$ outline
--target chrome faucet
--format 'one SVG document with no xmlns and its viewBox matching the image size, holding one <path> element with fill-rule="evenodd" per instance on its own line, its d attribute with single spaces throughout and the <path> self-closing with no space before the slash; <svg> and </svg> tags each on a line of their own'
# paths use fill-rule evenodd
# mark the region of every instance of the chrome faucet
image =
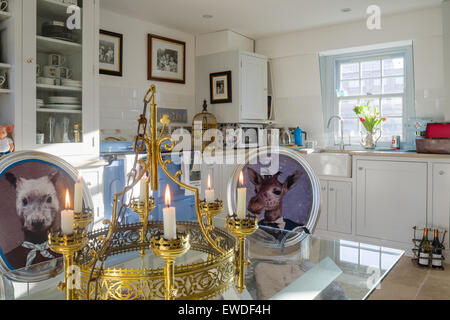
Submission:
<svg viewBox="0 0 450 320">
<path fill-rule="evenodd" d="M 339 140 L 341 140 L 339 144 L 340 148 L 340 150 L 344 150 L 345 149 L 344 136 L 344 121 L 342 117 L 337 115 L 334 115 L 329 119 L 327 129 L 329 129 L 331 125 L 332 120 L 334 119 L 338 119 L 339 120 L 341 139 Z M 335 145 L 337 145 L 336 143 Z"/>
</svg>

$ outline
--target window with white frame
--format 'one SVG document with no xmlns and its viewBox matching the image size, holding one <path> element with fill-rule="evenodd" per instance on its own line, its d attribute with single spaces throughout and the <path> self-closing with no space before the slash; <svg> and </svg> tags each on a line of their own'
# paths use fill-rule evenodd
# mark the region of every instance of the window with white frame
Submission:
<svg viewBox="0 0 450 320">
<path fill-rule="evenodd" d="M 340 115 L 343 119 L 345 142 L 354 145 L 359 144 L 361 132 L 365 133 L 365 129 L 360 120 L 353 110 L 357 106 L 365 105 L 368 101 L 372 109 L 376 108 L 386 120 L 381 124 L 382 136 L 378 145 L 387 145 L 391 142 L 392 136 L 400 136 L 403 142 L 408 142 L 411 138 L 406 129 L 406 122 L 414 116 L 414 90 L 412 46 L 407 47 L 358 52 L 333 56 L 321 57 L 321 71 L 322 77 L 328 77 L 328 83 L 324 83 L 327 79 L 322 79 L 322 93 L 325 97 L 324 102 L 324 113 L 326 122 L 333 115 Z M 336 142 L 340 133 L 336 125 L 330 142 Z"/>
</svg>

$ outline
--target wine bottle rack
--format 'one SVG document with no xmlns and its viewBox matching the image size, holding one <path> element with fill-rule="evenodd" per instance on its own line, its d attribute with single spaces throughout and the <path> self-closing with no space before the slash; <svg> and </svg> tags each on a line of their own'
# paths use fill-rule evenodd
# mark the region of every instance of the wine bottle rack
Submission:
<svg viewBox="0 0 450 320">
<path fill-rule="evenodd" d="M 419 259 L 419 254 L 420 244 L 422 241 L 422 239 L 417 237 L 417 232 L 419 232 L 419 235 L 423 232 L 425 228 L 424 227 L 420 227 L 414 226 L 413 228 L 414 232 L 414 236 L 412 240 L 414 245 L 414 248 L 412 249 L 414 256 L 413 261 L 417 262 Z M 422 257 L 421 259 L 425 259 L 429 261 L 428 266 L 431 267 L 432 265 L 432 260 L 442 260 L 441 268 L 440 266 L 439 269 L 444 270 L 443 263 L 445 259 L 444 255 L 442 253 L 441 258 L 434 258 L 431 256 L 427 258 L 426 257 Z M 442 251 L 446 249 L 445 248 L 443 244 L 447 231 L 448 230 L 441 229 L 437 229 L 438 231 L 440 236 L 439 237 L 439 243 L 440 241 L 442 247 Z M 427 241 L 431 248 L 431 246 L 433 240 L 428 239 Z M 431 229 L 429 228 L 430 231 L 437 230 L 435 229 Z"/>
</svg>

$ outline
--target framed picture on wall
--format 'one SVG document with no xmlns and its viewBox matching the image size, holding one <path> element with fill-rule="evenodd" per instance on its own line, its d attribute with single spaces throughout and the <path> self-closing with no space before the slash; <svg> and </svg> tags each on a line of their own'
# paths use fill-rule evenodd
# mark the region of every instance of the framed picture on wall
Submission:
<svg viewBox="0 0 450 320">
<path fill-rule="evenodd" d="M 103 74 L 115 76 L 122 76 L 123 72 L 123 36 L 124 35 L 104 30 L 100 30 L 99 57 L 100 74 Z"/>
<path fill-rule="evenodd" d="M 222 72 L 210 74 L 210 94 L 211 104 L 228 103 L 232 103 L 232 84 L 231 71 L 225 71 L 227 72 Z"/>
<path fill-rule="evenodd" d="M 186 50 L 186 46 L 185 42 L 150 34 L 148 36 L 148 80 L 152 80 L 168 82 L 185 84 L 186 75 L 185 74 L 186 66 L 185 68 L 186 56 L 185 58 Z"/>
</svg>

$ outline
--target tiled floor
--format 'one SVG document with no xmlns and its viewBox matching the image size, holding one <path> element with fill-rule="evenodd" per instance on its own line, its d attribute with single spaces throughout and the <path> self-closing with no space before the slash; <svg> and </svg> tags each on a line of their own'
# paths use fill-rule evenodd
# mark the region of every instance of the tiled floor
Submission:
<svg viewBox="0 0 450 320">
<path fill-rule="evenodd" d="M 450 299 L 450 265 L 445 265 L 445 270 L 434 270 L 430 268 L 425 269 L 418 267 L 409 257 L 403 257 L 394 269 L 382 283 L 380 288 L 373 293 L 369 299 L 373 300 L 445 300 Z"/>
</svg>

